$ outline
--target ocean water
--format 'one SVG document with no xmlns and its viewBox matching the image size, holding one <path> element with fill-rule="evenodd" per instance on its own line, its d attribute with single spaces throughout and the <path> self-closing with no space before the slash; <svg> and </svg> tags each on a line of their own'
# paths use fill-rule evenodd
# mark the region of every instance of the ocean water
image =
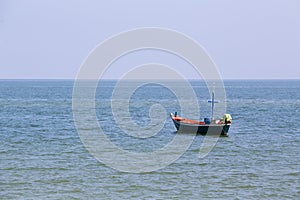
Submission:
<svg viewBox="0 0 300 200">
<path fill-rule="evenodd" d="M 300 199 L 300 80 L 225 80 L 227 111 L 233 118 L 233 124 L 229 131 L 229 137 L 220 138 L 210 153 L 205 158 L 199 158 L 199 149 L 205 137 L 196 135 L 192 144 L 182 156 L 169 165 L 153 172 L 137 173 L 127 173 L 109 167 L 92 156 L 82 142 L 76 129 L 73 117 L 72 103 L 73 81 L 69 80 L 0 80 L 0 199 Z M 129 111 L 131 119 L 139 126 L 143 127 L 150 123 L 149 111 L 153 105 L 159 104 L 165 108 L 166 119 L 160 131 L 153 137 L 141 139 L 127 135 L 116 123 L 110 101 L 116 82 L 103 80 L 96 92 L 95 107 L 98 122 L 106 136 L 116 145 L 128 151 L 150 152 L 163 147 L 176 136 L 175 128 L 168 116 L 169 112 L 180 111 L 180 103 L 172 91 L 159 85 L 150 84 L 138 89 L 131 95 Z M 209 95 L 203 82 L 191 81 L 192 85 L 199 101 L 201 116 L 209 118 L 210 108 L 207 102 Z M 126 109 L 119 106 L 120 114 Z M 192 137 L 190 134 L 183 137 Z"/>
</svg>

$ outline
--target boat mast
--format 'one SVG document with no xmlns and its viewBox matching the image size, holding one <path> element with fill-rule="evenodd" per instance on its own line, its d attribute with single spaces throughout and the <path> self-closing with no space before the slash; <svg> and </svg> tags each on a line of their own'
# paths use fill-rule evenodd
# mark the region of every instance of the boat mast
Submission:
<svg viewBox="0 0 300 200">
<path fill-rule="evenodd" d="M 217 101 L 215 101 L 215 92 L 214 94 L 215 88 L 213 87 L 212 95 L 211 96 L 211 100 L 208 100 L 209 103 L 211 103 L 211 121 L 214 120 L 214 104 L 219 102 Z"/>
<path fill-rule="evenodd" d="M 212 96 L 211 105 L 212 103 L 211 111 L 212 109 L 211 114 L 211 121 L 214 120 L 214 102 L 215 104 L 214 97 L 214 92 L 212 92 Z"/>
</svg>

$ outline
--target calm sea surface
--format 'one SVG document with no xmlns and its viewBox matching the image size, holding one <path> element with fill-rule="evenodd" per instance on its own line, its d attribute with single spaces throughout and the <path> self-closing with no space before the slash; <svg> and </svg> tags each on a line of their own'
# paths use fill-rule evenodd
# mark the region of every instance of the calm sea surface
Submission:
<svg viewBox="0 0 300 200">
<path fill-rule="evenodd" d="M 81 142 L 73 121 L 72 103 L 73 81 L 55 80 L 0 80 L 0 199 L 300 199 L 300 80 L 261 80 L 225 81 L 227 100 L 227 112 L 233 116 L 233 123 L 228 138 L 220 138 L 211 152 L 204 158 L 199 158 L 199 149 L 204 137 L 196 136 L 193 143 L 181 157 L 169 166 L 153 172 L 143 173 L 125 173 L 108 167 L 92 156 Z M 176 135 L 174 126 L 168 117 L 162 129 L 156 136 L 147 139 L 139 139 L 129 136 L 115 124 L 110 105 L 110 99 L 115 85 L 114 81 L 104 81 L 97 91 L 95 103 L 98 121 L 106 135 L 117 145 L 129 151 L 152 151 L 165 145 Z M 151 84 L 136 90 L 130 100 L 130 113 L 133 120 L 140 126 L 149 124 L 149 110 L 153 104 L 159 104 L 166 108 L 166 113 L 180 110 L 180 105 L 171 91 L 159 85 Z M 209 95 L 203 82 L 192 81 L 193 88 L 197 94 L 203 117 L 209 117 Z"/>
</svg>

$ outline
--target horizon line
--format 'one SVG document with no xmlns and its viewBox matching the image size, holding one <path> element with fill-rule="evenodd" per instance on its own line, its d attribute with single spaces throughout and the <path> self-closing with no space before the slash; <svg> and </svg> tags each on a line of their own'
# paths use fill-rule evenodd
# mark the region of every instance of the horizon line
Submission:
<svg viewBox="0 0 300 200">
<path fill-rule="evenodd" d="M 151 80 L 157 80 L 174 81 L 186 80 L 197 81 L 214 80 L 216 79 L 196 79 L 192 78 L 182 79 L 144 79 L 115 79 L 111 78 L 93 79 L 85 79 L 67 78 L 41 78 L 35 77 L 33 78 L 0 78 L 0 80 L 68 80 L 72 81 L 79 80 L 91 80 L 89 81 L 98 80 L 96 81 L 105 80 L 112 81 L 125 80 L 132 81 Z M 220 80 L 300 80 L 300 78 L 224 78 Z"/>
</svg>

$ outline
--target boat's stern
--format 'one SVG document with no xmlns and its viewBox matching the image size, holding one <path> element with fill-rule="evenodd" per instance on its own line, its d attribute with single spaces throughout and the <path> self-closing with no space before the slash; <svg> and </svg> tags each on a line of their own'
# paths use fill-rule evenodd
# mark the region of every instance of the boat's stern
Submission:
<svg viewBox="0 0 300 200">
<path fill-rule="evenodd" d="M 177 130 L 179 130 L 180 125 L 178 121 L 179 121 L 179 117 L 177 117 L 177 112 L 176 114 L 175 112 L 176 116 L 172 113 L 170 113 L 170 117 L 172 120 Z"/>
</svg>

